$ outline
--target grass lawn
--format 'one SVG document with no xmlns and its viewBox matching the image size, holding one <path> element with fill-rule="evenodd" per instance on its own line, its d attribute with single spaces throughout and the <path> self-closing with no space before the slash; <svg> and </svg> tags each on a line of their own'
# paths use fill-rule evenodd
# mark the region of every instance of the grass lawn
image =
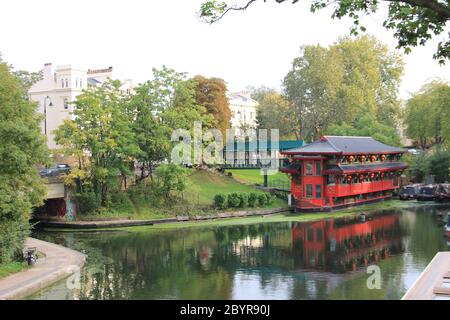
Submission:
<svg viewBox="0 0 450 320">
<path fill-rule="evenodd" d="M 260 169 L 232 169 L 230 170 L 226 170 L 226 172 L 231 172 L 233 178 L 242 183 L 249 184 L 258 184 L 262 185 L 264 181 L 264 177 L 261 173 Z M 269 186 L 277 184 L 281 184 L 289 186 L 290 182 L 287 174 L 282 173 L 278 172 L 268 176 L 268 180 Z"/>
<path fill-rule="evenodd" d="M 14 273 L 21 271 L 27 268 L 28 266 L 26 263 L 22 262 L 11 262 L 13 263 L 4 264 L 0 264 L 0 278 L 2 278 Z"/>
<path fill-rule="evenodd" d="M 200 209 L 213 205 L 214 196 L 219 193 L 228 194 L 234 192 L 263 192 L 252 185 L 239 182 L 232 177 L 216 174 L 206 171 L 193 169 L 188 177 L 188 185 L 187 189 L 183 194 L 183 198 L 189 205 L 177 205 L 173 208 L 164 210 L 152 207 L 143 203 L 134 203 L 132 208 L 126 208 L 114 210 L 104 210 L 99 213 L 91 215 L 79 215 L 78 220 L 97 220 L 120 219 L 135 219 L 133 220 L 167 218 L 175 215 L 186 214 L 190 211 L 196 211 L 196 205 L 198 209 L 198 214 L 205 214 Z M 272 204 L 263 208 L 274 208 L 287 206 L 287 202 L 277 198 Z M 259 209 L 257 208 L 246 208 L 242 210 Z"/>
<path fill-rule="evenodd" d="M 228 194 L 234 192 L 261 192 L 251 185 L 240 183 L 242 181 L 230 177 L 211 173 L 201 170 L 193 170 L 192 174 L 189 177 L 189 182 L 187 191 L 185 193 L 185 199 L 194 204 L 206 205 L 210 205 L 213 203 L 213 199 L 216 194 L 221 193 Z"/>
</svg>

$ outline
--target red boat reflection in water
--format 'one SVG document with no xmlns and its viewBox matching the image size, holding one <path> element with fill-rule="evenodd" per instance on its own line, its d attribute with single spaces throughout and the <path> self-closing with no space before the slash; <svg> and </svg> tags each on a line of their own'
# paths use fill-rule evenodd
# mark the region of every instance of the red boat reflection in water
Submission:
<svg viewBox="0 0 450 320">
<path fill-rule="evenodd" d="M 295 268 L 322 270 L 334 272 L 344 272 L 357 269 L 377 262 L 381 259 L 386 259 L 391 255 L 403 252 L 402 239 L 402 231 L 400 227 L 399 215 L 393 215 L 375 216 L 366 222 L 358 219 L 333 219 L 308 223 L 298 223 L 293 226 L 292 235 Z"/>
</svg>

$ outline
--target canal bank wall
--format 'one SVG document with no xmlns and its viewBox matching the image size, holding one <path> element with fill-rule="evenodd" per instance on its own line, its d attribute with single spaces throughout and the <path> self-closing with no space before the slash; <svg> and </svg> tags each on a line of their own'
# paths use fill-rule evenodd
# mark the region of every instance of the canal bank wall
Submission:
<svg viewBox="0 0 450 320">
<path fill-rule="evenodd" d="M 33 267 L 9 276 L 0 280 L 0 300 L 17 300 L 28 296 L 42 289 L 79 271 L 86 261 L 86 255 L 79 252 L 59 245 L 32 238 L 27 238 L 25 245 L 27 248 L 32 247 L 36 248 L 38 252 L 44 253 L 45 257 L 39 258 L 37 262 Z"/>
<path fill-rule="evenodd" d="M 227 212 L 208 215 L 186 216 L 179 216 L 161 219 L 137 220 L 117 220 L 95 221 L 77 221 L 43 220 L 39 221 L 36 227 L 41 228 L 56 228 L 79 229 L 88 229 L 111 228 L 123 227 L 140 226 L 162 224 L 168 223 L 200 221 L 214 220 L 228 218 L 259 216 L 264 216 L 289 211 L 290 207 L 280 207 L 278 208 L 264 209 L 258 210 Z"/>
</svg>

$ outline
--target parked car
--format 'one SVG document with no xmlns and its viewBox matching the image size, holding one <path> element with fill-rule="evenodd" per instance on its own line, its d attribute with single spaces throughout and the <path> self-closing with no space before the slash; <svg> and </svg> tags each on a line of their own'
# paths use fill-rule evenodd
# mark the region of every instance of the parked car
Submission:
<svg viewBox="0 0 450 320">
<path fill-rule="evenodd" d="M 402 187 L 399 192 L 399 196 L 400 200 L 409 200 L 416 199 L 419 192 L 419 186 L 417 185 L 409 185 Z"/>
<path fill-rule="evenodd" d="M 48 168 L 42 169 L 39 172 L 41 177 L 52 177 L 57 176 L 70 172 L 70 166 L 67 164 L 57 164 L 53 166 Z"/>
<path fill-rule="evenodd" d="M 435 199 L 435 197 L 436 185 L 426 185 L 421 187 L 420 186 L 417 196 L 417 200 L 420 201 L 431 201 Z"/>
</svg>

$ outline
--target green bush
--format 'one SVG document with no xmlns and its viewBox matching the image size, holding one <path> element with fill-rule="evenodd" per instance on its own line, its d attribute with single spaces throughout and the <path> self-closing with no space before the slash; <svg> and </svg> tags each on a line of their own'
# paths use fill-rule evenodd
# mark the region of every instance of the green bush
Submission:
<svg viewBox="0 0 450 320">
<path fill-rule="evenodd" d="M 232 193 L 228 195 L 228 207 L 232 208 L 236 208 L 240 206 L 240 201 L 241 203 L 240 197 L 238 193 Z"/>
<path fill-rule="evenodd" d="M 257 200 L 258 196 L 258 194 L 253 192 L 251 192 L 248 197 L 248 205 L 251 207 L 255 207 L 256 205 Z"/>
<path fill-rule="evenodd" d="M 261 206 L 261 207 L 266 205 L 267 203 L 267 198 L 265 194 L 266 193 L 262 193 L 258 195 L 258 205 Z"/>
<path fill-rule="evenodd" d="M 26 237 L 30 234 L 30 226 L 27 220 L 21 221 L 14 221 L 16 220 L 8 221 L 2 220 L 0 223 L 0 264 L 9 263 L 13 261 L 21 261 L 22 257 L 22 247 Z"/>
<path fill-rule="evenodd" d="M 218 209 L 225 209 L 227 206 L 227 196 L 223 194 L 216 194 L 214 197 L 214 207 Z"/>
<path fill-rule="evenodd" d="M 239 196 L 240 202 L 239 207 L 244 208 L 248 206 L 248 195 L 245 193 L 239 193 L 238 196 Z"/>
<path fill-rule="evenodd" d="M 119 191 L 111 194 L 111 204 L 112 208 L 123 211 L 133 211 L 133 206 L 127 192 Z"/>
<path fill-rule="evenodd" d="M 83 214 L 95 213 L 96 212 L 101 208 L 101 200 L 99 196 L 98 196 L 93 192 L 82 192 L 84 193 L 80 193 L 76 194 L 76 199 L 78 207 L 78 213 L 82 215 Z"/>
</svg>

